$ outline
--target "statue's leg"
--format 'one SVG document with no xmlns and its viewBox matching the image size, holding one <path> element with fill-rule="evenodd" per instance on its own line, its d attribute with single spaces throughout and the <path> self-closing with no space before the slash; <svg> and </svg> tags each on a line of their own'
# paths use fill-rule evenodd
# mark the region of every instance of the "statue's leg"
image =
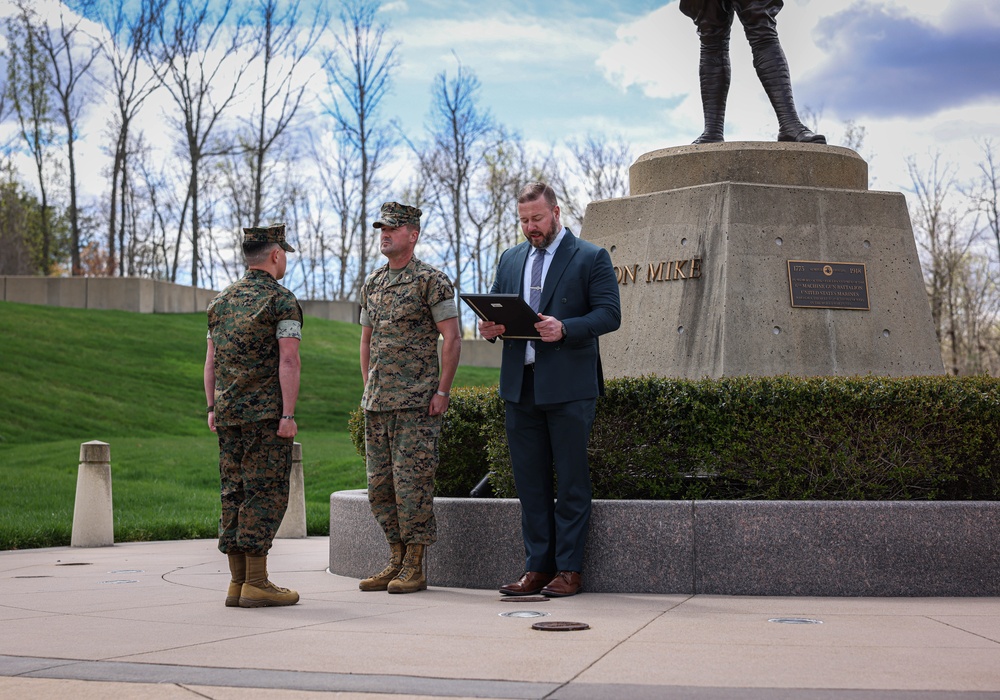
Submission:
<svg viewBox="0 0 1000 700">
<path fill-rule="evenodd" d="M 704 119 L 704 132 L 693 142 L 694 144 L 724 142 L 724 127 L 726 106 L 731 77 L 731 69 L 729 55 L 729 40 L 728 32 L 725 36 L 713 35 L 708 36 L 702 35 L 701 42 L 699 76 Z"/>
<path fill-rule="evenodd" d="M 779 126 L 778 141 L 786 141 L 825 144 L 827 139 L 822 135 L 813 133 L 800 120 L 794 104 L 788 65 L 777 35 L 775 17 L 782 3 L 765 0 L 751 0 L 740 3 L 736 10 L 743 25 L 752 50 L 754 67 L 776 114 Z"/>
</svg>

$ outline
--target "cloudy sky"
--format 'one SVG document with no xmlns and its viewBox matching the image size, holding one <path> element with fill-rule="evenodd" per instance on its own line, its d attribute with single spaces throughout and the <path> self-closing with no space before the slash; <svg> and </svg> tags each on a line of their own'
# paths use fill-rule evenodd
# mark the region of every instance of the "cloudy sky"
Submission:
<svg viewBox="0 0 1000 700">
<path fill-rule="evenodd" d="M 481 102 L 500 121 L 540 148 L 589 133 L 624 138 L 636 156 L 657 149 L 689 143 L 702 131 L 701 106 L 698 90 L 698 42 L 693 23 L 679 12 L 676 0 L 550 0 L 541 4 L 503 0 L 385 0 L 382 15 L 392 37 L 400 42 L 393 92 L 385 103 L 385 116 L 399 119 L 409 137 L 420 139 L 428 115 L 432 80 L 442 70 L 453 76 L 459 61 L 482 81 Z M 846 122 L 853 121 L 868 131 L 861 153 L 869 162 L 873 188 L 898 191 L 908 188 L 906 157 L 927 163 L 935 152 L 954 164 L 960 177 L 973 177 L 985 138 L 1000 146 L 1000 2 L 994 0 L 788 0 L 778 19 L 779 35 L 790 64 L 797 105 L 818 116 L 818 126 L 832 144 L 842 144 Z M 775 139 L 776 120 L 752 68 L 750 52 L 737 19 L 732 44 L 733 86 L 730 93 L 726 135 L 728 141 Z M 84 155 L 93 164 L 105 158 L 98 144 L 107 115 L 93 112 L 84 130 Z M 168 102 L 149 107 L 143 114 L 146 135 L 167 134 L 160 120 Z M 9 14 L 12 0 L 0 0 L 0 16 Z M 36 0 L 39 8 L 54 6 L 52 0 Z M 99 179 L 89 178 L 85 186 L 99 185 Z"/>
<path fill-rule="evenodd" d="M 411 130 L 419 130 L 427 117 L 430 79 L 444 69 L 453 74 L 457 58 L 481 78 L 483 102 L 500 121 L 520 131 L 527 140 L 543 143 L 590 132 L 624 136 L 635 154 L 691 142 L 703 129 L 698 88 L 698 41 L 693 23 L 679 11 L 676 0 L 664 4 L 653 0 L 558 0 L 534 4 L 497 0 L 486 3 L 461 0 L 400 0 L 385 5 L 385 16 L 399 40 L 402 65 L 389 107 Z M 1000 3 L 995 0 L 787 0 L 778 18 L 779 36 L 790 64 L 797 105 L 819 116 L 818 125 L 831 144 L 841 144 L 847 120 L 865 127 L 867 134 L 861 154 L 869 160 L 874 189 L 901 190 L 909 185 L 905 160 L 910 155 L 925 163 L 936 151 L 970 177 L 981 154 L 979 143 L 991 137 L 1000 149 Z M 732 44 L 733 85 L 730 91 L 726 140 L 775 140 L 776 119 L 755 75 L 747 43 L 737 19 Z"/>
</svg>

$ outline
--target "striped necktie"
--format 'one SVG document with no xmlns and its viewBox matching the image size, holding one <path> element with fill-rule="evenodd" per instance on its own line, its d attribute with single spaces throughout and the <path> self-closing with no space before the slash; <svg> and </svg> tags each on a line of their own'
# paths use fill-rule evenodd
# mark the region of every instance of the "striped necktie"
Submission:
<svg viewBox="0 0 1000 700">
<path fill-rule="evenodd" d="M 535 249 L 532 264 L 529 294 L 529 304 L 533 311 L 539 312 L 540 300 L 542 289 L 542 274 L 545 256 L 545 249 Z M 530 350 L 529 356 L 533 356 L 535 345 L 535 341 L 528 341 L 528 346 Z"/>
<path fill-rule="evenodd" d="M 544 262 L 545 250 L 539 248 L 534 251 L 534 258 L 532 264 L 529 295 L 529 304 L 536 313 L 539 311 L 540 300 L 542 288 L 542 274 Z"/>
</svg>

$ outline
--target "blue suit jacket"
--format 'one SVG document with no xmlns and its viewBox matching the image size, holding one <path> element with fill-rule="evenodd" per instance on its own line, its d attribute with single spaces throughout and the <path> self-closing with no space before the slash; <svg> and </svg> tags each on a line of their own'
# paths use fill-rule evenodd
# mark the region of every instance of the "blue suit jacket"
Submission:
<svg viewBox="0 0 1000 700">
<path fill-rule="evenodd" d="M 534 383 L 535 403 L 550 404 L 598 397 L 604 391 L 598 337 L 619 328 L 621 317 L 618 285 L 609 254 L 602 248 L 578 238 L 568 230 L 552 260 L 544 282 L 539 310 L 543 315 L 555 317 L 564 323 L 567 335 L 561 342 L 535 342 L 536 353 Z M 526 241 L 502 253 L 491 292 L 523 294 L 524 269 L 532 248 Z M 500 396 L 515 403 L 520 399 L 526 340 L 504 340 L 500 380 Z"/>
</svg>

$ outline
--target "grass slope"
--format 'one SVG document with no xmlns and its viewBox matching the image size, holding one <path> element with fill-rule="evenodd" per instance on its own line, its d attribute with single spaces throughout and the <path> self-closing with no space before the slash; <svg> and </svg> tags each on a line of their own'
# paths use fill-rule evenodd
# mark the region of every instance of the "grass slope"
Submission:
<svg viewBox="0 0 1000 700">
<path fill-rule="evenodd" d="M 0 377 L 5 391 L 0 406 L 0 549 L 69 544 L 80 442 L 98 439 L 111 444 L 116 541 L 215 536 L 218 516 L 217 441 L 206 428 L 202 382 L 206 327 L 204 314 L 158 315 L 56 308 L 0 302 Z M 358 364 L 359 326 L 307 317 L 302 346 L 302 386 L 296 411 L 302 445 L 309 534 L 325 534 L 328 530 L 328 504 L 331 491 L 364 486 L 363 460 L 355 452 L 347 432 L 348 413 L 358 404 L 363 389 Z M 497 382 L 497 369 L 460 367 L 455 385 L 487 385 Z"/>
</svg>

